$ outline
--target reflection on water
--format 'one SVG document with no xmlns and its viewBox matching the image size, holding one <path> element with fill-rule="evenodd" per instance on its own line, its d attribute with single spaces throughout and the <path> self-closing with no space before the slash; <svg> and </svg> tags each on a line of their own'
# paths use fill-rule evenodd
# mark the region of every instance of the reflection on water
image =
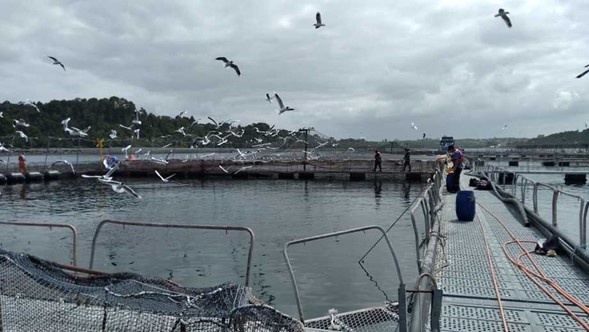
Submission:
<svg viewBox="0 0 589 332">
<path fill-rule="evenodd" d="M 178 180 L 167 183 L 156 181 L 130 179 L 126 182 L 144 198 L 140 201 L 128 195 L 115 193 L 109 187 L 92 180 L 80 179 L 0 187 L 0 220 L 72 223 L 80 232 L 79 266 L 88 267 L 91 240 L 98 222 L 105 219 L 148 222 L 212 225 L 233 225 L 250 227 L 256 234 L 251 283 L 255 294 L 264 301 L 289 314 L 296 314 L 294 295 L 282 253 L 285 242 L 299 238 L 373 224 L 387 228 L 423 189 L 423 185 L 382 182 L 334 182 L 279 180 L 226 180 L 210 181 Z M 197 231 L 173 229 L 144 228 L 106 224 L 98 237 L 94 268 L 110 272 L 130 271 L 174 280 L 188 286 L 204 287 L 225 282 L 245 283 L 248 236 L 240 232 Z M 309 317 L 324 315 L 332 306 L 341 311 L 382 304 L 388 297 L 396 298 L 397 279 L 392 259 L 385 244 L 381 242 L 367 256 L 362 267 L 357 262 L 380 237 L 376 232 L 369 231 L 288 248 L 300 289 L 305 315 Z M 72 239 L 65 230 L 21 229 L 2 225 L 0 244 L 4 249 L 28 252 L 48 259 L 70 263 Z M 389 233 L 407 281 L 414 280 L 416 276 L 413 236 L 409 216 L 405 215 Z"/>
</svg>

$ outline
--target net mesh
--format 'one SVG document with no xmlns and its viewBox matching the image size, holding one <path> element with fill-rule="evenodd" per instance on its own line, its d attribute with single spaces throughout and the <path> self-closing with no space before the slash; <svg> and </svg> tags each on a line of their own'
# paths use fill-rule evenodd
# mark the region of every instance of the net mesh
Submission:
<svg viewBox="0 0 589 332">
<path fill-rule="evenodd" d="M 119 273 L 94 276 L 83 276 L 62 269 L 51 263 L 26 254 L 9 252 L 0 249 L 0 332 L 19 331 L 277 331 L 303 331 L 302 323 L 264 304 L 253 296 L 250 288 L 232 284 L 227 284 L 206 288 L 186 288 L 160 278 L 147 278 L 133 273 Z"/>
</svg>

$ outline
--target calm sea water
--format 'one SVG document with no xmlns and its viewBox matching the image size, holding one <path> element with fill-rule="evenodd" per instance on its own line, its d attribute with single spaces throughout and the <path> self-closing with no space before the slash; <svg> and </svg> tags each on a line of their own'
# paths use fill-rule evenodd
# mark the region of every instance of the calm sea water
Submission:
<svg viewBox="0 0 589 332">
<path fill-rule="evenodd" d="M 144 197 L 141 201 L 125 194 L 117 194 L 108 187 L 91 180 L 79 179 L 36 184 L 0 186 L 0 221 L 60 222 L 73 224 L 80 233 L 79 266 L 88 267 L 91 241 L 96 225 L 103 219 L 148 222 L 211 225 L 233 225 L 250 227 L 256 234 L 251 285 L 256 295 L 265 302 L 288 314 L 296 315 L 296 308 L 291 284 L 282 253 L 285 243 L 294 239 L 373 224 L 388 227 L 411 203 L 423 189 L 423 185 L 417 184 L 382 182 L 338 182 L 275 180 L 217 180 L 213 181 L 181 180 L 164 183 L 155 179 L 130 180 L 126 183 Z M 248 237 L 242 233 L 145 228 L 105 225 L 99 236 L 94 268 L 110 272 L 128 271 L 171 279 L 186 286 L 203 287 L 226 282 L 245 283 L 245 277 Z M 289 251 L 298 281 L 306 318 L 324 315 L 333 307 L 343 311 L 381 304 L 386 298 L 395 299 L 398 282 L 391 256 L 382 243 L 366 258 L 364 267 L 357 262 L 378 238 L 378 234 L 370 231 L 291 247 Z M 71 238 L 65 230 L 3 227 L 0 236 L 1 247 L 9 250 L 26 252 L 63 263 L 69 263 L 71 255 Z M 412 284 L 417 276 L 413 232 L 409 217 L 405 215 L 389 233 L 402 267 L 405 283 Z"/>
</svg>

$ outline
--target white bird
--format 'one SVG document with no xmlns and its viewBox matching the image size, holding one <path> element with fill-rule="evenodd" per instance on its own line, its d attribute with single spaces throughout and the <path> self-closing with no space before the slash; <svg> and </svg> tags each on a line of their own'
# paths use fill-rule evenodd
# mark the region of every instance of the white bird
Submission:
<svg viewBox="0 0 589 332">
<path fill-rule="evenodd" d="M 16 131 L 16 133 L 27 142 L 29 141 L 28 137 L 24 132 L 20 131 Z"/>
<path fill-rule="evenodd" d="M 16 119 L 12 121 L 14 122 L 13 127 L 20 126 L 27 127 L 31 126 L 29 124 L 22 119 L 18 120 Z"/>
<path fill-rule="evenodd" d="M 113 129 L 110 133 L 109 136 L 110 139 L 114 139 L 117 138 L 117 131 Z"/>
<path fill-rule="evenodd" d="M 318 11 L 316 14 L 316 23 L 314 25 L 316 29 L 320 28 L 321 27 L 326 25 L 322 23 L 321 15 Z"/>
<path fill-rule="evenodd" d="M 125 126 L 121 124 L 119 124 L 119 127 L 132 131 L 134 129 L 131 127 Z"/>
<path fill-rule="evenodd" d="M 4 144 L 2 143 L 0 143 L 0 153 L 6 152 L 10 152 L 9 149 L 5 148 Z"/>
<path fill-rule="evenodd" d="M 173 143 L 170 143 L 166 144 L 163 146 L 162 147 L 162 148 L 166 148 L 171 146 Z"/>
<path fill-rule="evenodd" d="M 24 105 L 28 105 L 33 107 L 37 110 L 36 111 L 40 113 L 40 110 L 39 109 L 31 100 L 27 98 L 24 102 L 19 102 L 19 104 Z"/>
<path fill-rule="evenodd" d="M 232 174 L 237 174 L 242 171 L 253 167 L 254 166 L 246 166 L 242 167 L 234 173 Z"/>
<path fill-rule="evenodd" d="M 129 146 L 123 147 L 121 151 L 125 153 L 125 158 L 128 158 L 128 150 L 133 146 L 131 145 L 127 145 Z"/>
<path fill-rule="evenodd" d="M 82 130 L 75 127 L 68 128 L 64 128 L 66 132 L 67 132 L 72 136 L 84 137 L 88 136 L 88 132 L 91 128 L 91 126 L 88 126 L 86 129 Z"/>
<path fill-rule="evenodd" d="M 64 72 L 66 70 L 65 67 L 62 62 L 61 62 L 57 59 L 55 57 L 49 56 L 47 57 L 53 60 L 53 65 L 59 65 L 63 68 Z"/>
<path fill-rule="evenodd" d="M 139 119 L 139 110 L 135 109 L 134 114 L 134 119 L 132 120 L 132 124 L 135 125 L 141 125 L 142 123 Z"/>
<path fill-rule="evenodd" d="M 186 135 L 184 127 L 181 127 L 174 132 L 177 132 L 183 135 L 183 136 L 187 136 L 187 133 Z"/>
<path fill-rule="evenodd" d="M 411 126 L 414 130 L 418 130 L 417 124 L 416 126 L 415 123 L 414 124 L 412 121 Z"/>
<path fill-rule="evenodd" d="M 98 181 L 105 184 L 110 185 L 113 190 L 114 191 L 118 193 L 125 193 L 125 192 L 139 199 L 143 198 L 139 195 L 132 189 L 128 186 L 123 183 L 123 182 L 111 180 L 106 179 L 98 178 Z"/>
<path fill-rule="evenodd" d="M 169 182 L 169 179 L 175 176 L 177 174 L 175 173 L 165 178 L 156 170 L 155 171 L 156 175 L 164 182 Z"/>
<path fill-rule="evenodd" d="M 63 164 L 68 165 L 71 169 L 73 174 L 76 174 L 74 167 L 72 163 L 66 160 L 59 160 L 53 163 L 52 163 L 50 167 L 53 167 L 58 164 Z"/>
<path fill-rule="evenodd" d="M 342 326 L 336 323 L 336 316 L 335 316 L 338 312 L 337 310 L 332 308 L 328 310 L 328 314 L 330 315 L 330 326 L 327 328 L 330 330 L 340 331 L 342 328 Z"/>
<path fill-rule="evenodd" d="M 230 172 L 221 165 L 219 165 L 219 167 L 223 172 L 228 173 Z"/>
<path fill-rule="evenodd" d="M 132 131 L 136 134 L 136 138 L 139 139 L 140 137 L 140 128 L 138 128 Z"/>
<path fill-rule="evenodd" d="M 64 129 L 65 132 L 67 127 L 68 129 L 68 124 L 71 118 L 67 118 L 63 120 L 62 119 L 61 123 Z"/>
<path fill-rule="evenodd" d="M 188 112 L 187 111 L 182 111 L 182 113 L 181 111 L 177 117 L 181 117 L 180 118 L 185 114 Z"/>
<path fill-rule="evenodd" d="M 504 20 L 508 27 L 509 28 L 513 27 L 509 17 L 506 15 L 510 13 L 504 10 L 505 9 L 500 8 L 495 16 L 496 17 L 500 17 Z"/>
<path fill-rule="evenodd" d="M 196 119 L 191 123 L 191 127 L 195 125 L 195 124 L 199 124 L 197 123 L 202 119 L 199 118 L 197 119 Z"/>
<path fill-rule="evenodd" d="M 240 70 L 237 65 L 234 64 L 233 61 L 229 61 L 226 57 L 217 57 L 216 60 L 219 60 L 224 62 L 225 64 L 224 68 L 230 67 L 234 69 L 238 76 L 242 75 L 241 74 Z"/>
<path fill-rule="evenodd" d="M 284 106 L 284 104 L 282 100 L 277 93 L 276 95 L 275 93 L 274 97 L 277 101 L 280 109 L 279 110 L 279 115 L 285 112 L 289 111 L 293 111 L 295 109 L 288 106 Z"/>
<path fill-rule="evenodd" d="M 272 103 L 272 99 L 275 97 L 271 97 L 267 92 L 266 95 L 266 101 L 269 101 L 267 102 Z"/>
<path fill-rule="evenodd" d="M 0 111 L 0 118 L 3 118 L 3 111 Z"/>
<path fill-rule="evenodd" d="M 502 130 L 506 130 L 508 126 L 506 125 L 508 124 L 505 124 L 502 129 Z"/>
<path fill-rule="evenodd" d="M 159 164 L 166 165 L 168 164 L 168 161 L 164 160 L 165 159 L 156 158 L 152 156 L 150 156 L 150 160 Z"/>
</svg>

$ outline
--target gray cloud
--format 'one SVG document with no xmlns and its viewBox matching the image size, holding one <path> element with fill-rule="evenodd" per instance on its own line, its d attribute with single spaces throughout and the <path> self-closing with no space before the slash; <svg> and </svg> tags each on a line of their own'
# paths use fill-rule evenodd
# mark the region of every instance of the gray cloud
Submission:
<svg viewBox="0 0 589 332">
<path fill-rule="evenodd" d="M 587 56 L 589 3 L 581 0 L 511 1 L 504 2 L 455 0 L 429 1 L 288 1 L 284 0 L 204 1 L 177 0 L 173 1 L 28 1 L 6 0 L 0 15 L 0 37 L 3 41 L 0 88 L 5 99 L 15 102 L 28 98 L 45 102 L 56 99 L 122 96 L 159 115 L 174 115 L 185 109 L 198 118 L 240 119 L 241 123 L 268 122 L 287 129 L 311 125 L 324 134 L 340 138 L 364 136 L 369 139 L 419 138 L 424 131 L 431 137 L 449 134 L 460 137 L 527 136 L 578 129 L 588 120 L 584 107 L 588 104 L 589 80 L 574 78 L 589 61 Z M 297 111 L 278 115 L 275 105 L 264 102 L 264 93 L 276 91 Z M 235 61 L 244 72 L 241 78 L 214 58 L 218 56 L 225 56 Z M 493 17 L 500 6 L 511 12 L 513 28 L 509 30 L 501 19 Z M 312 27 L 315 11 L 321 11 L 327 27 L 316 30 Z M 54 55 L 65 63 L 67 73 L 52 65 L 47 55 Z M 419 125 L 419 132 L 410 127 L 411 121 Z M 500 130 L 506 122 L 510 125 L 507 131 Z"/>
</svg>

